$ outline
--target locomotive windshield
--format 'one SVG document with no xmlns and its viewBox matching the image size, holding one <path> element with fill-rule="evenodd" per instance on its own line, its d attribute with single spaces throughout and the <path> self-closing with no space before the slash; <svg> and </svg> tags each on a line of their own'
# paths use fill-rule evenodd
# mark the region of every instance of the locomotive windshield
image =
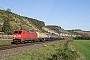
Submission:
<svg viewBox="0 0 90 60">
<path fill-rule="evenodd" d="M 21 31 L 14 31 L 14 34 L 21 34 L 23 32 Z"/>
</svg>

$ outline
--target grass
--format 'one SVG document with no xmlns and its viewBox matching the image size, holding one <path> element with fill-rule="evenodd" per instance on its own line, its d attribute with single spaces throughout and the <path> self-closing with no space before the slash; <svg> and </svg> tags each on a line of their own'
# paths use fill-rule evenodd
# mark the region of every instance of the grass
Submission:
<svg viewBox="0 0 90 60">
<path fill-rule="evenodd" d="M 54 50 L 58 49 L 62 49 L 65 43 L 63 40 L 62 43 L 58 43 L 53 45 L 41 48 L 30 52 L 25 53 L 15 56 L 5 59 L 6 60 L 35 60 L 39 59 L 44 60 L 48 60 L 46 59 L 52 57 L 50 56 L 56 53 L 56 51 Z"/>
<path fill-rule="evenodd" d="M 72 51 L 67 48 L 68 46 L 67 47 L 68 41 L 67 43 L 68 40 L 64 40 L 66 41 L 61 41 L 58 43 L 48 46 L 42 48 L 29 52 L 17 55 L 17 56 L 10 57 L 5 59 L 6 60 L 57 60 L 57 58 L 63 58 L 60 60 L 67 60 L 68 57 L 68 60 L 72 59 L 70 60 L 75 60 L 75 59 L 74 55 L 75 56 L 73 53 L 73 51 Z M 69 42 L 70 42 L 71 41 L 69 41 Z M 75 51 L 74 50 L 74 52 L 75 52 Z M 71 56 L 72 56 L 72 57 L 71 58 Z M 73 58 L 74 56 L 74 59 Z"/>
<path fill-rule="evenodd" d="M 0 40 L 0 45 L 4 45 L 11 44 L 12 40 Z"/>
<path fill-rule="evenodd" d="M 90 41 L 88 40 L 74 40 L 74 43 L 78 51 L 82 53 L 85 57 L 87 60 L 90 60 Z"/>
<path fill-rule="evenodd" d="M 4 60 L 31 60 L 29 59 L 33 60 L 31 59 L 35 60 L 39 59 L 44 60 L 48 60 L 46 59 L 51 57 L 51 54 L 52 56 L 55 52 L 56 53 L 55 49 L 64 48 L 62 47 L 65 42 L 62 41 L 62 43 L 58 43 L 54 45 L 49 46 L 38 49 L 30 52 L 25 53 L 15 56 L 14 56 L 10 58 Z M 60 45 L 62 46 L 59 46 Z M 57 48 L 57 46 L 58 46 L 58 47 Z"/>
</svg>

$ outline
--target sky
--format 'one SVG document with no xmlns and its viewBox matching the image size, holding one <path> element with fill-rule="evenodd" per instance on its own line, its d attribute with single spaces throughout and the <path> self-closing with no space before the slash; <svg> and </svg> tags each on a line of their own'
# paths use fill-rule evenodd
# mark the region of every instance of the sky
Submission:
<svg viewBox="0 0 90 60">
<path fill-rule="evenodd" d="M 85 30 L 86 31 L 90 31 L 90 0 L 0 0 L 0 8 L 6 10 L 9 8 L 10 10 L 11 8 L 11 12 L 13 12 L 22 16 L 27 16 L 25 17 L 33 18 L 38 20 L 46 22 L 45 23 L 45 25 L 56 25 L 61 27 L 66 30 L 77 29 Z"/>
</svg>

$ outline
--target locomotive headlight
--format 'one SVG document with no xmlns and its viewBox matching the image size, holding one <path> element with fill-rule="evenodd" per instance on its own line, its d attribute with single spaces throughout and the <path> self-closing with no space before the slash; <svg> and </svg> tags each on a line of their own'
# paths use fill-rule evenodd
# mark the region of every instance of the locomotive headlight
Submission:
<svg viewBox="0 0 90 60">
<path fill-rule="evenodd" d="M 12 36 L 15 37 L 16 37 L 16 35 Z"/>
<path fill-rule="evenodd" d="M 21 37 L 21 35 L 18 36 Z"/>
</svg>

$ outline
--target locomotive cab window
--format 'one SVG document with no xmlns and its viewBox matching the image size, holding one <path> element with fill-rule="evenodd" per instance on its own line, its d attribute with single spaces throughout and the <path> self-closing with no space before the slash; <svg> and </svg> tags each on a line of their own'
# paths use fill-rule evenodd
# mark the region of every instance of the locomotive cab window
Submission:
<svg viewBox="0 0 90 60">
<path fill-rule="evenodd" d="M 14 34 L 21 34 L 23 32 L 21 31 L 15 31 Z"/>
</svg>

